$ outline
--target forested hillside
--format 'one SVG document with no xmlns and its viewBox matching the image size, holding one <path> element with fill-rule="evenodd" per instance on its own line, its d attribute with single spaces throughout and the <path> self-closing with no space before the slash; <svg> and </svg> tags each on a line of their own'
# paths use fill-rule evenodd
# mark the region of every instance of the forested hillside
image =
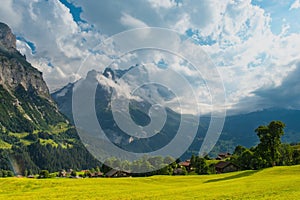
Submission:
<svg viewBox="0 0 300 200">
<path fill-rule="evenodd" d="M 31 64 L 27 62 L 25 56 L 21 55 L 16 49 L 16 39 L 9 28 L 6 24 L 0 23 L 0 126 L 0 169 L 5 169 L 14 170 L 15 173 L 21 174 L 26 170 L 30 170 L 36 172 L 40 169 L 47 169 L 50 171 L 56 171 L 65 168 L 84 168 L 93 167 L 100 164 L 88 152 L 81 143 L 74 127 L 70 125 L 68 119 L 58 111 L 57 106 L 50 96 L 48 87 L 43 79 L 41 72 L 34 68 Z"/>
</svg>

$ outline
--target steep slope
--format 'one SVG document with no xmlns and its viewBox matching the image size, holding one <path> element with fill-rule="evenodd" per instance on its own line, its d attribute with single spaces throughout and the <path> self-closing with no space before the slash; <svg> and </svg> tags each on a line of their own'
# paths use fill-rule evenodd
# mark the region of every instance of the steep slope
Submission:
<svg viewBox="0 0 300 200">
<path fill-rule="evenodd" d="M 69 123 L 65 116 L 59 112 L 57 106 L 50 96 L 48 88 L 42 76 L 42 73 L 33 67 L 26 60 L 25 56 L 21 55 L 16 49 L 16 39 L 10 29 L 6 24 L 0 23 L 0 120 L 0 168 L 8 168 L 13 167 L 17 173 L 22 173 L 26 169 L 30 169 L 36 171 L 40 169 L 58 170 L 62 168 L 80 168 L 84 166 L 99 164 L 88 153 L 86 149 L 82 146 L 75 130 Z M 90 157 L 90 161 L 85 159 Z"/>
<path fill-rule="evenodd" d="M 16 49 L 16 39 L 7 25 L 0 23 L 0 93 L 1 97 L 0 114 L 1 129 L 16 132 L 31 132 L 36 129 L 49 128 L 49 125 L 54 125 L 62 121 L 66 122 L 66 120 L 59 112 L 49 93 L 48 87 L 44 81 L 41 72 L 31 66 L 31 64 L 27 62 L 25 57 L 20 54 Z"/>
</svg>

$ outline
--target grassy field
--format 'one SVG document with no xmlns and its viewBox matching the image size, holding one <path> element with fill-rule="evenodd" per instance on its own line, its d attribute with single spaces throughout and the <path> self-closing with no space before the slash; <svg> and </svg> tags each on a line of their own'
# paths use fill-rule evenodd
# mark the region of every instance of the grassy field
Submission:
<svg viewBox="0 0 300 200">
<path fill-rule="evenodd" d="M 289 167 L 279 167 L 271 168 L 260 171 L 245 171 L 219 175 L 197 176 L 157 176 L 142 178 L 109 178 L 87 179 L 45 179 L 41 180 L 22 178 L 8 178 L 0 179 L 0 199 L 74 199 L 170 199 L 264 199 L 300 199 L 300 166 L 293 166 Z"/>
</svg>

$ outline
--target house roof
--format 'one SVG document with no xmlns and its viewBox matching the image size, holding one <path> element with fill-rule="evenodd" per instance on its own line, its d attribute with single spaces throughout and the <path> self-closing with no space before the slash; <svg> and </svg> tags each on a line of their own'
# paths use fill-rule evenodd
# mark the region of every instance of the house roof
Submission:
<svg viewBox="0 0 300 200">
<path fill-rule="evenodd" d="M 120 172 L 123 172 L 127 174 L 131 173 L 128 171 L 116 169 L 112 169 L 104 175 L 106 175 L 108 177 L 114 176 L 116 173 Z"/>
<path fill-rule="evenodd" d="M 232 155 L 228 152 L 222 152 L 217 155 L 219 156 L 228 156 Z"/>
<path fill-rule="evenodd" d="M 221 161 L 214 166 L 217 168 L 218 168 L 222 169 L 228 166 L 228 165 L 232 165 L 236 166 L 236 165 L 230 162 L 225 161 Z"/>
<path fill-rule="evenodd" d="M 96 173 L 91 173 L 91 176 L 102 176 L 104 174 L 101 172 L 94 172 Z"/>
<path fill-rule="evenodd" d="M 226 153 L 222 152 L 221 153 L 220 152 L 216 158 L 218 160 L 222 160 L 231 156 L 231 154 L 227 152 Z"/>
<path fill-rule="evenodd" d="M 107 175 L 108 177 L 112 176 L 118 172 L 119 171 L 115 169 L 111 169 L 110 171 L 106 173 L 106 177 Z"/>
<path fill-rule="evenodd" d="M 179 163 L 180 166 L 189 167 L 190 165 L 190 160 L 187 160 Z"/>
</svg>

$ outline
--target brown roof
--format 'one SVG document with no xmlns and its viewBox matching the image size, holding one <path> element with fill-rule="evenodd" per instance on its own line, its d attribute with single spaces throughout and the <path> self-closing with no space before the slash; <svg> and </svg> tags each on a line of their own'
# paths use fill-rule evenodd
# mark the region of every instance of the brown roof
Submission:
<svg viewBox="0 0 300 200">
<path fill-rule="evenodd" d="M 116 173 L 120 172 L 123 172 L 127 174 L 130 174 L 130 172 L 125 170 L 113 169 L 112 169 L 104 175 L 106 175 L 108 177 L 114 176 Z"/>
<path fill-rule="evenodd" d="M 115 169 L 111 169 L 110 171 L 106 173 L 106 177 L 107 175 L 108 177 L 112 176 L 118 172 L 119 171 Z"/>
<path fill-rule="evenodd" d="M 232 155 L 228 152 L 224 153 L 226 152 L 222 152 L 217 155 L 221 156 L 225 156 Z"/>
<path fill-rule="evenodd" d="M 190 165 L 190 160 L 187 160 L 179 163 L 180 166 L 189 167 Z"/>
<path fill-rule="evenodd" d="M 101 172 L 94 172 L 96 173 L 91 173 L 91 176 L 94 177 L 98 176 L 102 176 L 104 174 Z"/>
<path fill-rule="evenodd" d="M 231 164 L 234 165 L 236 165 L 230 162 L 222 161 L 221 161 L 214 166 L 217 168 L 218 168 L 222 169 L 226 167 Z"/>
</svg>

